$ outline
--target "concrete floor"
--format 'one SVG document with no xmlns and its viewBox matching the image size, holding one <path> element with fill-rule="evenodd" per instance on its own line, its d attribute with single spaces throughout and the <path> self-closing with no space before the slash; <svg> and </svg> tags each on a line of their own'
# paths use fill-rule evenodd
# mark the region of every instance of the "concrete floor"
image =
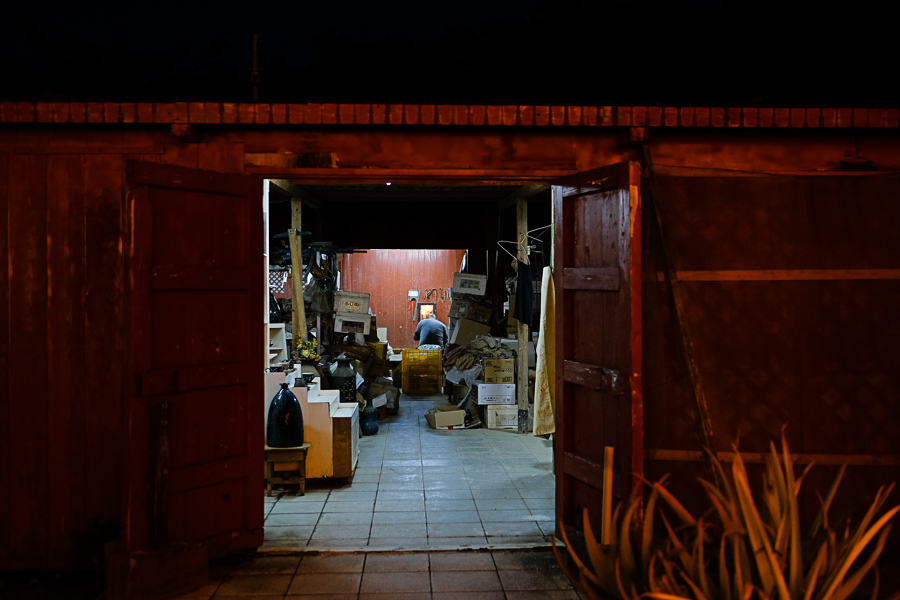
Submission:
<svg viewBox="0 0 900 600">
<path fill-rule="evenodd" d="M 549 442 L 531 436 L 485 429 L 442 431 L 429 429 L 422 415 L 433 405 L 446 403 L 446 396 L 411 399 L 403 396 L 399 414 L 380 422 L 379 434 L 361 439 L 359 465 L 353 478 L 345 482 L 309 481 L 305 497 L 289 487 L 266 499 L 265 543 L 257 555 L 237 564 L 220 564 L 212 569 L 210 585 L 183 598 L 300 598 L 359 599 L 574 600 L 580 598 L 556 563 L 548 542 L 554 527 L 554 483 Z"/>
</svg>

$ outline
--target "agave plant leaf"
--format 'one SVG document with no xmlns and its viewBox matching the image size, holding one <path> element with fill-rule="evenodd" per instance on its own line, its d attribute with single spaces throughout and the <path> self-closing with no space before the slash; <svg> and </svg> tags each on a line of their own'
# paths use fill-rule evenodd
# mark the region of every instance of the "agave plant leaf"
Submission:
<svg viewBox="0 0 900 600">
<path fill-rule="evenodd" d="M 732 541 L 733 555 L 733 562 L 735 571 L 734 576 L 734 599 L 737 600 L 742 597 L 745 581 L 745 574 L 749 577 L 749 560 L 744 549 L 743 539 L 735 534 Z"/>
<path fill-rule="evenodd" d="M 601 582 L 594 574 L 590 572 L 572 548 L 572 546 L 569 541 L 562 522 L 559 522 L 559 530 L 568 552 L 580 573 L 586 573 L 586 576 L 599 586 Z M 556 557 L 561 566 L 564 566 L 557 552 Z M 551 536 L 551 544 L 555 549 L 555 542 Z"/>
<path fill-rule="evenodd" d="M 678 557 L 682 564 L 682 568 L 686 571 L 693 572 L 693 560 L 691 555 L 683 545 L 681 540 L 674 531 L 663 513 L 659 514 L 668 532 L 669 538 L 675 553 Z"/>
<path fill-rule="evenodd" d="M 660 593 L 661 594 L 653 593 L 647 593 L 642 596 L 645 598 L 651 598 L 657 600 L 693 600 L 689 597 L 683 596 L 670 594 Z"/>
<path fill-rule="evenodd" d="M 656 509 L 656 504 L 659 497 L 659 491 L 654 488 L 649 497 L 646 507 L 643 526 L 641 554 L 645 580 L 649 580 L 652 574 L 652 553 L 653 537 L 654 517 Z"/>
<path fill-rule="evenodd" d="M 820 572 L 826 566 L 827 562 L 828 548 L 824 543 L 820 548 L 814 561 L 807 575 L 805 583 L 806 590 L 802 600 L 811 600 L 816 587 L 817 580 Z"/>
<path fill-rule="evenodd" d="M 585 539 L 585 544 L 592 564 L 594 568 L 595 582 L 603 589 L 612 589 L 613 561 L 613 554 L 604 552 L 594 536 L 591 526 L 587 507 L 585 507 L 583 513 L 583 519 Z"/>
<path fill-rule="evenodd" d="M 783 600 L 790 600 L 789 593 L 777 560 L 765 531 L 757 510 L 753 502 L 745 469 L 738 453 L 733 466 L 733 474 L 735 486 L 751 545 L 759 572 L 764 594 L 768 596 L 777 588 L 778 595 Z"/>
<path fill-rule="evenodd" d="M 688 585 L 695 596 L 696 600 L 709 600 L 709 596 L 703 592 L 698 585 L 693 582 L 691 577 L 684 573 L 682 573 L 682 577 Z"/>
<path fill-rule="evenodd" d="M 702 479 L 699 479 L 707 494 L 724 527 L 723 536 L 733 531 L 740 531 L 741 528 L 737 520 L 733 504 L 721 494 L 721 492 L 712 484 Z"/>
<path fill-rule="evenodd" d="M 729 481 L 718 457 L 718 453 L 712 451 L 708 448 L 704 446 L 704 451 L 709 455 L 711 464 L 717 476 L 718 481 L 721 481 L 724 488 L 720 491 L 728 497 L 734 497 L 734 491 Z"/>
<path fill-rule="evenodd" d="M 706 565 L 704 557 L 704 538 L 705 528 L 702 520 L 698 520 L 698 528 L 697 539 L 695 543 L 696 550 L 696 554 L 694 559 L 698 586 L 706 598 L 714 597 L 710 590 L 710 585 L 707 576 L 706 569 Z"/>
<path fill-rule="evenodd" d="M 835 573 L 826 584 L 827 586 L 823 593 L 819 596 L 818 600 L 832 600 L 836 597 L 835 593 L 852 564 L 878 532 L 880 530 L 885 527 L 897 512 L 900 511 L 900 504 L 886 513 L 856 541 L 855 539 L 852 545 L 839 562 L 839 567 Z"/>
<path fill-rule="evenodd" d="M 723 535 L 720 540 L 719 561 L 719 589 L 722 596 L 722 600 L 732 600 L 731 582 L 727 562 L 727 535 Z"/>
<path fill-rule="evenodd" d="M 812 539 L 816 536 L 824 524 L 827 528 L 827 514 L 839 486 L 848 465 L 844 464 L 841 467 L 826 495 L 825 499 L 821 503 L 820 509 L 807 535 L 807 539 Z"/>
<path fill-rule="evenodd" d="M 637 495 L 641 490 L 636 487 L 632 492 L 621 526 L 619 538 L 619 560 L 621 560 L 623 570 L 626 578 L 630 581 L 634 580 L 637 576 L 638 572 L 637 563 L 634 556 L 632 544 L 632 529 L 634 516 L 639 504 L 637 500 Z"/>
<path fill-rule="evenodd" d="M 684 525 L 691 526 L 696 526 L 696 520 L 673 495 L 664 488 L 659 482 L 653 484 L 653 488 L 659 492 L 659 494 L 674 511 L 681 520 Z"/>
<path fill-rule="evenodd" d="M 870 600 L 876 600 L 877 598 L 880 585 L 880 572 L 876 564 L 874 568 L 874 576 L 875 582 L 874 580 L 873 591 Z"/>
<path fill-rule="evenodd" d="M 887 525 L 882 532 L 875 547 L 864 564 L 839 587 L 835 591 L 830 600 L 845 600 L 859 585 L 864 577 L 872 569 L 883 550 L 886 540 L 892 525 Z"/>
<path fill-rule="evenodd" d="M 790 524 L 790 538 L 788 551 L 789 555 L 789 566 L 788 585 L 791 598 L 796 599 L 800 598 L 803 579 L 802 542 L 800 534 L 800 516 L 797 498 L 800 488 L 800 482 L 794 480 L 794 470 L 787 441 L 782 429 L 782 455 L 784 463 L 784 472 L 786 487 L 789 491 L 787 501 L 788 517 Z M 803 473 L 805 477 L 808 469 Z"/>
</svg>

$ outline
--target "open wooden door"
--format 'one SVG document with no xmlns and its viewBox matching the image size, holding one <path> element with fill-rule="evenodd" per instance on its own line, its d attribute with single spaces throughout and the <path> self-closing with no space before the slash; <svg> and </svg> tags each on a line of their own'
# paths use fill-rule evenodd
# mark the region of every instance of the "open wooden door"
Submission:
<svg viewBox="0 0 900 600">
<path fill-rule="evenodd" d="M 245 176 L 137 162 L 128 165 L 126 204 L 131 233 L 128 274 L 131 279 L 130 347 L 131 389 L 126 389 L 128 438 L 127 475 L 123 525 L 123 547 L 130 552 L 159 549 L 174 544 L 202 545 L 211 556 L 257 547 L 263 542 L 263 416 L 258 404 L 263 391 L 263 374 L 260 368 L 264 296 L 262 206 L 262 182 Z"/>
<path fill-rule="evenodd" d="M 643 468 L 643 423 L 641 373 L 641 242 L 640 164 L 624 163 L 567 176 L 553 185 L 554 221 L 554 281 L 556 290 L 557 358 L 555 459 L 556 473 L 556 515 L 568 531 L 583 532 L 583 509 L 587 506 L 594 531 L 600 533 L 604 504 L 604 491 L 611 492 L 606 501 L 628 495 Z M 612 448 L 612 473 L 603 467 L 607 448 Z"/>
</svg>

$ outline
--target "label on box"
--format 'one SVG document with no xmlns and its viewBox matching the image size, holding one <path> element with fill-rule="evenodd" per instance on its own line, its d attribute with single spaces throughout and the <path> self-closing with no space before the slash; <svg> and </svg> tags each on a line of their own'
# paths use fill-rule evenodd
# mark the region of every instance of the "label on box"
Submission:
<svg viewBox="0 0 900 600">
<path fill-rule="evenodd" d="M 334 308 L 336 313 L 362 313 L 367 314 L 369 309 L 370 299 L 370 294 L 366 293 L 362 293 L 339 291 L 335 291 L 335 297 Z"/>
<path fill-rule="evenodd" d="M 453 282 L 453 292 L 461 294 L 481 295 L 485 295 L 486 289 L 487 276 L 464 273 L 454 273 Z"/>
<path fill-rule="evenodd" d="M 515 383 L 515 360 L 511 359 L 485 359 L 483 362 L 485 375 L 484 380 L 486 384 L 511 384 Z"/>
<path fill-rule="evenodd" d="M 478 384 L 478 405 L 510 405 L 516 403 L 515 392 L 516 386 L 508 384 Z"/>
</svg>

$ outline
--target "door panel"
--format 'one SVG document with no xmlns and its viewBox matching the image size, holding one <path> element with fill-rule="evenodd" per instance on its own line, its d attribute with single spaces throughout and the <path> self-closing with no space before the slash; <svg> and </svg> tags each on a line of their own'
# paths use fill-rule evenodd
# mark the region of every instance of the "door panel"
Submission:
<svg viewBox="0 0 900 600">
<path fill-rule="evenodd" d="M 259 276 L 262 252 L 262 182 L 248 177 L 138 162 L 128 165 L 128 198 L 133 236 L 129 258 L 132 279 L 131 366 L 135 381 L 129 414 L 129 476 L 124 537 L 128 550 L 140 550 L 177 542 L 207 543 L 211 556 L 258 546 L 262 543 L 263 438 L 262 412 L 254 410 L 263 391 L 262 372 L 257 368 L 259 353 L 258 333 L 264 295 L 263 278 Z"/>
<path fill-rule="evenodd" d="M 556 462 L 557 484 L 557 515 L 567 529 L 583 531 L 582 512 L 587 506 L 595 531 L 601 528 L 605 448 L 613 447 L 614 457 L 612 493 L 614 498 L 627 497 L 642 472 L 642 429 L 640 263 L 640 166 L 636 163 L 625 163 L 576 174 L 557 181 L 553 188 L 555 234 L 554 273 L 557 298 L 557 406 Z"/>
</svg>

